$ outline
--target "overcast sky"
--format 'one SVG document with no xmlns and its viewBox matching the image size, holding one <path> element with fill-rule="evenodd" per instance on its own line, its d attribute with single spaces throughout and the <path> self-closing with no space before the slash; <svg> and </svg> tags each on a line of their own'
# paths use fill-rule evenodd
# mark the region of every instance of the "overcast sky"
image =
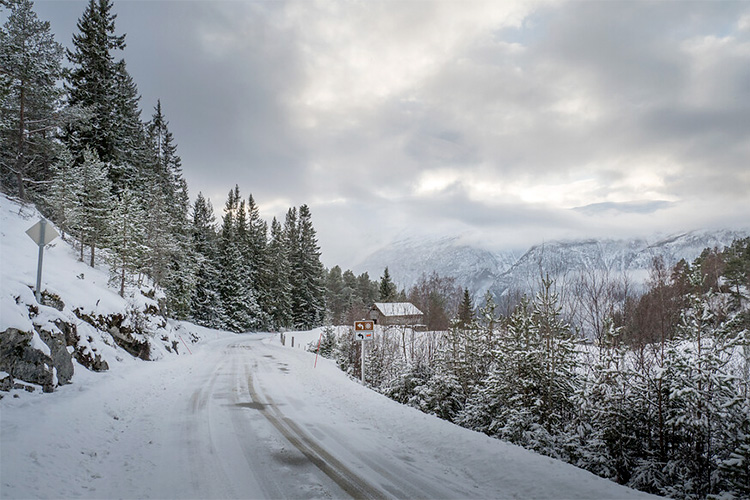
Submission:
<svg viewBox="0 0 750 500">
<path fill-rule="evenodd" d="M 282 217 L 288 206 L 310 205 L 326 265 L 352 266 L 363 254 L 407 233 L 465 233 L 500 248 L 518 248 L 556 238 L 647 235 L 699 228 L 750 226 L 750 2 L 668 1 L 577 1 L 573 2 L 449 1 L 115 1 L 117 34 L 127 33 L 124 59 L 141 92 L 144 118 L 149 118 L 158 97 L 175 135 L 192 197 L 202 190 L 220 215 L 228 190 L 238 183 L 244 196 L 253 193 L 265 218 Z M 50 21 L 57 40 L 67 46 L 86 3 L 80 1 L 36 0 L 39 17 Z"/>
</svg>

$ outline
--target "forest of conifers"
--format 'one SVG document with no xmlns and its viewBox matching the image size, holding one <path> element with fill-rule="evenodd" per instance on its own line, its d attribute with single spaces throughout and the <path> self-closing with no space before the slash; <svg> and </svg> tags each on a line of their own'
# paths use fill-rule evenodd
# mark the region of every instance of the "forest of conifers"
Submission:
<svg viewBox="0 0 750 500">
<path fill-rule="evenodd" d="M 681 261 L 670 269 L 658 258 L 653 264 L 645 293 L 631 293 L 626 279 L 600 271 L 586 271 L 554 281 L 542 273 L 536 291 L 518 291 L 504 298 L 500 307 L 489 293 L 476 309 L 467 290 L 462 293 L 449 279 L 426 275 L 408 292 L 401 292 L 396 300 L 407 298 L 424 311 L 426 325 L 435 325 L 452 318 L 444 331 L 416 332 L 409 328 L 385 327 L 366 351 L 366 381 L 371 387 L 400 402 L 461 425 L 565 461 L 634 488 L 675 498 L 748 498 L 750 494 L 750 338 L 750 241 L 747 237 L 722 250 L 708 248 L 692 263 Z M 361 306 L 353 273 L 334 268 L 328 275 L 328 304 L 334 316 L 338 310 L 344 323 L 363 312 L 350 310 Z M 361 342 L 355 342 L 349 330 L 328 328 L 322 337 L 320 352 L 335 359 L 343 370 L 359 374 Z M 392 290 L 385 272 L 378 291 Z"/>
<path fill-rule="evenodd" d="M 99 257 L 110 268 L 112 285 L 124 296 L 128 287 L 151 286 L 164 291 L 163 311 L 170 316 L 233 331 L 290 328 L 310 328 L 322 323 L 324 314 L 323 268 L 308 205 L 289 208 L 283 221 L 264 222 L 251 194 L 244 200 L 237 185 L 229 191 L 219 225 L 210 202 L 200 192 L 191 204 L 176 143 L 158 100 L 149 121 L 142 121 L 137 87 L 119 54 L 125 45 L 125 35 L 117 35 L 111 0 L 90 0 L 79 19 L 70 50 L 65 50 L 55 39 L 48 22 L 38 19 L 30 0 L 9 0 L 1 3 L 8 16 L 0 31 L 0 176 L 2 192 L 33 203 L 79 247 L 81 259 L 95 266 Z"/>
<path fill-rule="evenodd" d="M 69 51 L 56 42 L 47 22 L 38 19 L 29 0 L 1 0 L 8 19 L 0 29 L 0 182 L 4 193 L 36 205 L 77 247 L 82 261 L 109 267 L 112 286 L 123 296 L 141 287 L 162 291 L 164 315 L 235 332 L 311 328 L 325 324 L 346 325 L 365 316 L 373 301 L 410 301 L 425 313 L 426 332 L 387 330 L 369 347 L 366 358 L 367 384 L 394 399 L 456 423 L 555 457 L 632 487 L 677 498 L 750 498 L 750 395 L 748 391 L 750 304 L 750 239 L 739 240 L 726 249 L 707 249 L 696 261 L 669 267 L 655 260 L 645 292 L 635 294 L 624 280 L 595 271 L 553 280 L 542 271 L 535 290 L 515 290 L 499 298 L 487 295 L 476 308 L 468 291 L 458 289 L 450 278 L 427 274 L 411 289 L 398 291 L 386 269 L 379 282 L 337 267 L 324 270 L 309 206 L 290 207 L 283 220 L 263 221 L 254 198 L 231 186 L 220 218 L 200 192 L 191 203 L 175 141 L 159 100 L 148 120 L 142 120 L 137 86 L 119 55 L 126 38 L 117 34 L 111 0 L 91 0 L 82 13 Z M 360 347 L 347 333 L 328 327 L 319 350 L 336 359 L 342 369 L 357 373 Z"/>
</svg>

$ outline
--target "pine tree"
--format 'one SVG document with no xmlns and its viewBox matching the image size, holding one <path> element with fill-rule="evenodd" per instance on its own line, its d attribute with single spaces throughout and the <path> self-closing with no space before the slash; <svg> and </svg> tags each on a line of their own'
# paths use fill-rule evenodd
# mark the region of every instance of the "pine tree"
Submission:
<svg viewBox="0 0 750 500">
<path fill-rule="evenodd" d="M 739 417 L 731 411 L 740 401 L 727 368 L 732 355 L 734 344 L 721 326 L 717 324 L 711 305 L 712 291 L 702 295 L 703 275 L 697 267 L 688 275 L 694 292 L 689 295 L 689 307 L 683 311 L 678 338 L 668 346 L 664 372 L 669 396 L 665 424 L 669 438 L 669 448 L 664 468 L 667 483 L 660 493 L 667 495 L 685 497 L 703 497 L 720 493 L 717 474 L 722 456 L 723 444 L 729 442 L 736 434 L 738 425 L 732 425 L 737 419 L 744 420 L 748 415 Z"/>
<path fill-rule="evenodd" d="M 179 319 L 187 319 L 190 315 L 190 302 L 193 290 L 196 285 L 197 261 L 198 257 L 192 248 L 190 223 L 187 217 L 187 211 L 183 214 L 181 208 L 175 211 L 170 228 L 170 236 L 172 240 L 171 252 L 167 264 L 167 271 L 163 284 L 167 298 L 167 307 L 170 314 Z M 186 188 L 180 190 L 176 193 L 177 199 L 176 205 L 189 207 L 189 200 Z"/>
<path fill-rule="evenodd" d="M 216 223 L 211 203 L 199 192 L 193 207 L 192 226 L 191 230 L 192 240 L 192 249 L 196 257 L 196 282 L 191 295 L 190 304 L 190 314 L 193 320 L 204 326 L 218 328 L 222 326 L 221 319 L 224 315 L 218 288 L 219 280 L 219 273 L 216 266 L 218 250 L 217 246 Z"/>
<path fill-rule="evenodd" d="M 160 286 L 164 283 L 169 271 L 168 267 L 171 254 L 176 251 L 170 229 L 172 221 L 169 213 L 168 202 L 165 198 L 161 187 L 155 183 L 146 186 L 146 191 L 144 195 L 144 205 L 148 207 L 145 224 L 146 240 L 149 250 L 145 258 L 145 264 L 148 276 L 152 279 L 155 284 Z"/>
<path fill-rule="evenodd" d="M 299 307 L 297 311 L 296 325 L 305 329 L 310 329 L 322 324 L 325 316 L 325 303 L 324 268 L 320 260 L 320 249 L 317 242 L 316 232 L 312 224 L 311 213 L 307 204 L 299 207 L 298 232 L 298 250 L 297 254 L 298 260 L 294 267 L 298 275 L 297 302 Z"/>
<path fill-rule="evenodd" d="M 152 118 L 146 127 L 149 148 L 147 165 L 150 167 L 139 174 L 150 188 L 145 197 L 150 199 L 159 195 L 158 210 L 152 218 L 152 231 L 158 231 L 162 244 L 155 245 L 155 258 L 158 283 L 164 288 L 167 298 L 167 306 L 169 313 L 178 318 L 187 318 L 190 313 L 190 302 L 193 288 L 196 284 L 196 256 L 193 251 L 190 239 L 191 230 L 189 219 L 190 202 L 187 190 L 187 185 L 182 175 L 181 160 L 177 153 L 177 148 L 162 110 L 161 102 L 157 101 Z"/>
<path fill-rule="evenodd" d="M 282 329 L 290 327 L 293 323 L 292 296 L 292 291 L 290 280 L 289 248 L 282 226 L 274 216 L 272 221 L 270 238 L 267 250 L 267 254 L 272 263 L 268 269 L 268 281 L 269 299 L 267 311 L 270 315 L 271 326 L 276 329 Z"/>
<path fill-rule="evenodd" d="M 110 267 L 110 282 L 118 285 L 120 297 L 124 297 L 126 284 L 135 282 L 134 278 L 143 271 L 143 260 L 146 253 L 144 224 L 145 214 L 137 197 L 126 189 L 121 191 L 116 200 L 109 224 L 110 228 L 107 247 L 111 250 Z"/>
<path fill-rule="evenodd" d="M 79 33 L 73 35 L 73 50 L 67 49 L 67 56 L 73 67 L 69 73 L 67 87 L 69 105 L 86 110 L 87 123 L 74 123 L 67 127 L 65 135 L 65 142 L 77 158 L 85 147 L 92 148 L 104 162 L 118 162 L 117 150 L 116 107 L 115 100 L 117 85 L 117 69 L 113 51 L 125 49 L 125 35 L 115 35 L 115 15 L 111 13 L 112 5 L 111 0 L 90 0 L 77 24 Z"/>
<path fill-rule="evenodd" d="M 245 248 L 245 258 L 249 265 L 249 282 L 252 293 L 256 298 L 260 311 L 256 320 L 258 329 L 270 327 L 270 304 L 271 300 L 269 287 L 271 262 L 267 250 L 268 229 L 265 221 L 261 219 L 259 209 L 252 195 L 247 199 L 247 226 Z"/>
<path fill-rule="evenodd" d="M 52 185 L 49 192 L 50 203 L 52 210 L 52 217 L 62 231 L 62 238 L 66 239 L 66 233 L 71 234 L 78 202 L 77 185 L 78 179 L 78 169 L 74 162 L 74 160 L 67 148 L 62 146 L 59 160 L 52 166 Z"/>
<path fill-rule="evenodd" d="M 53 136 L 59 120 L 56 112 L 62 93 L 56 84 L 61 75 L 62 46 L 55 41 L 48 22 L 39 20 L 30 0 L 13 0 L 8 3 L 9 11 L 7 20 L 0 29 L 0 123 L 0 165 L 2 169 L 0 176 L 0 185 L 9 187 L 15 184 L 19 198 L 25 200 L 27 187 L 31 183 L 34 191 L 39 192 L 43 182 L 50 179 L 49 169 L 53 161 L 56 149 Z"/>
<path fill-rule="evenodd" d="M 337 325 L 343 324 L 343 317 L 345 312 L 349 305 L 350 296 L 345 295 L 345 286 L 341 268 L 339 266 L 335 266 L 326 273 L 326 295 L 327 315 L 332 324 Z"/>
<path fill-rule="evenodd" d="M 575 465 L 625 485 L 630 479 L 638 459 L 645 455 L 643 449 L 649 444 L 646 438 L 648 423 L 638 410 L 642 407 L 634 400 L 638 383 L 636 375 L 628 366 L 627 358 L 628 350 L 621 342 L 619 329 L 610 321 L 605 321 L 599 347 L 600 351 L 586 377 L 577 388 L 574 400 L 578 409 L 578 419 L 574 422 L 576 443 L 574 449 L 568 450 L 568 456 Z"/>
<path fill-rule="evenodd" d="M 390 275 L 388 267 L 387 266 L 384 270 L 383 276 L 381 276 L 379 288 L 379 302 L 393 302 L 396 298 L 397 292 L 397 288 L 395 284 L 394 284 Z"/>
<path fill-rule="evenodd" d="M 95 267 L 95 248 L 105 241 L 108 235 L 109 223 L 109 211 L 112 205 L 111 184 L 106 173 L 106 166 L 98 157 L 95 151 L 86 149 L 84 153 L 83 162 L 77 171 L 78 177 L 75 190 L 78 200 L 75 211 L 72 215 L 73 225 L 78 234 L 81 247 L 81 260 L 83 260 L 84 245 L 88 245 L 90 249 L 90 266 Z"/>
<path fill-rule="evenodd" d="M 111 100 L 113 116 L 112 121 L 114 130 L 111 135 L 112 147 L 112 156 L 109 175 L 112 180 L 115 191 L 126 188 L 143 195 L 143 186 L 148 184 L 148 180 L 144 181 L 143 171 L 151 160 L 146 134 L 140 116 L 140 109 L 139 105 L 140 97 L 137 86 L 127 70 L 124 59 L 114 64 L 113 84 Z"/>
<path fill-rule="evenodd" d="M 357 296 L 361 299 L 364 306 L 368 309 L 378 298 L 378 284 L 369 278 L 369 273 L 365 272 L 357 276 Z"/>
<path fill-rule="evenodd" d="M 554 283 L 549 277 L 542 281 L 542 286 L 533 304 L 532 325 L 532 334 L 542 342 L 543 380 L 540 397 L 541 403 L 538 409 L 541 422 L 550 433 L 561 432 L 574 414 L 572 399 L 577 383 L 577 368 L 578 362 L 576 354 L 577 341 L 571 327 L 562 317 L 562 307 L 559 302 L 559 296 L 554 289 Z"/>
<path fill-rule="evenodd" d="M 239 195 L 239 189 L 236 185 L 234 190 L 230 190 L 225 209 L 219 243 L 218 265 L 219 271 L 219 285 L 218 289 L 224 315 L 222 321 L 226 329 L 237 332 L 243 332 L 257 327 L 257 321 L 260 311 L 251 289 L 248 285 L 248 267 L 243 257 L 240 244 L 243 232 L 247 230 L 244 212 L 244 204 Z"/>
<path fill-rule="evenodd" d="M 474 314 L 474 308 L 469 291 L 466 287 L 464 290 L 462 302 L 459 306 L 458 317 L 458 324 L 460 328 L 468 328 L 473 324 L 475 319 Z"/>
</svg>

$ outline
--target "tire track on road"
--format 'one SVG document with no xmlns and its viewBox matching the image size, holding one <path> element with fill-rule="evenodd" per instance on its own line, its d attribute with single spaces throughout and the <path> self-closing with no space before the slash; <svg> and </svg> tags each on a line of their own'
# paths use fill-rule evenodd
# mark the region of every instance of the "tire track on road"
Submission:
<svg viewBox="0 0 750 500">
<path fill-rule="evenodd" d="M 324 449 L 292 421 L 284 416 L 274 401 L 269 396 L 260 394 L 254 383 L 250 368 L 247 364 L 245 367 L 248 389 L 252 400 L 259 405 L 259 411 L 282 435 L 291 444 L 307 458 L 313 464 L 340 487 L 343 491 L 355 498 L 362 499 L 379 499 L 388 498 L 388 495 L 364 480 Z"/>
<path fill-rule="evenodd" d="M 211 456 L 217 456 L 217 450 L 212 434 L 212 411 L 209 402 L 214 393 L 217 380 L 223 367 L 219 362 L 212 370 L 207 382 L 193 393 L 190 399 L 190 412 L 192 417 L 187 421 L 187 442 L 190 450 L 188 454 L 191 467 L 197 473 L 192 475 L 191 484 L 194 492 L 200 492 L 205 490 L 205 484 L 199 472 L 212 471 L 214 477 L 218 476 L 221 480 L 212 482 L 223 485 L 221 492 L 211 491 L 205 493 L 214 497 L 218 496 L 226 498 L 237 498 L 237 492 L 232 488 L 230 480 L 225 471 L 216 461 L 205 461 L 205 450 L 201 446 L 208 444 L 208 451 Z M 205 443 L 199 442 L 198 436 L 207 436 L 209 442 Z M 202 427 L 206 429 L 205 433 L 201 431 Z"/>
</svg>

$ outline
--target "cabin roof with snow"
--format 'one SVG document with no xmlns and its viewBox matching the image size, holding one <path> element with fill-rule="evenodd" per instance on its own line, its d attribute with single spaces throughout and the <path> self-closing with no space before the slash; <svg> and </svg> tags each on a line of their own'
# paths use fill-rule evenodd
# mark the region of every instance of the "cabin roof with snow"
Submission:
<svg viewBox="0 0 750 500">
<path fill-rule="evenodd" d="M 410 303 L 406 302 L 388 303 L 378 302 L 373 304 L 370 311 L 370 318 L 376 321 L 376 323 L 383 325 L 413 325 L 420 324 L 423 319 L 423 313 L 417 307 Z"/>
</svg>

